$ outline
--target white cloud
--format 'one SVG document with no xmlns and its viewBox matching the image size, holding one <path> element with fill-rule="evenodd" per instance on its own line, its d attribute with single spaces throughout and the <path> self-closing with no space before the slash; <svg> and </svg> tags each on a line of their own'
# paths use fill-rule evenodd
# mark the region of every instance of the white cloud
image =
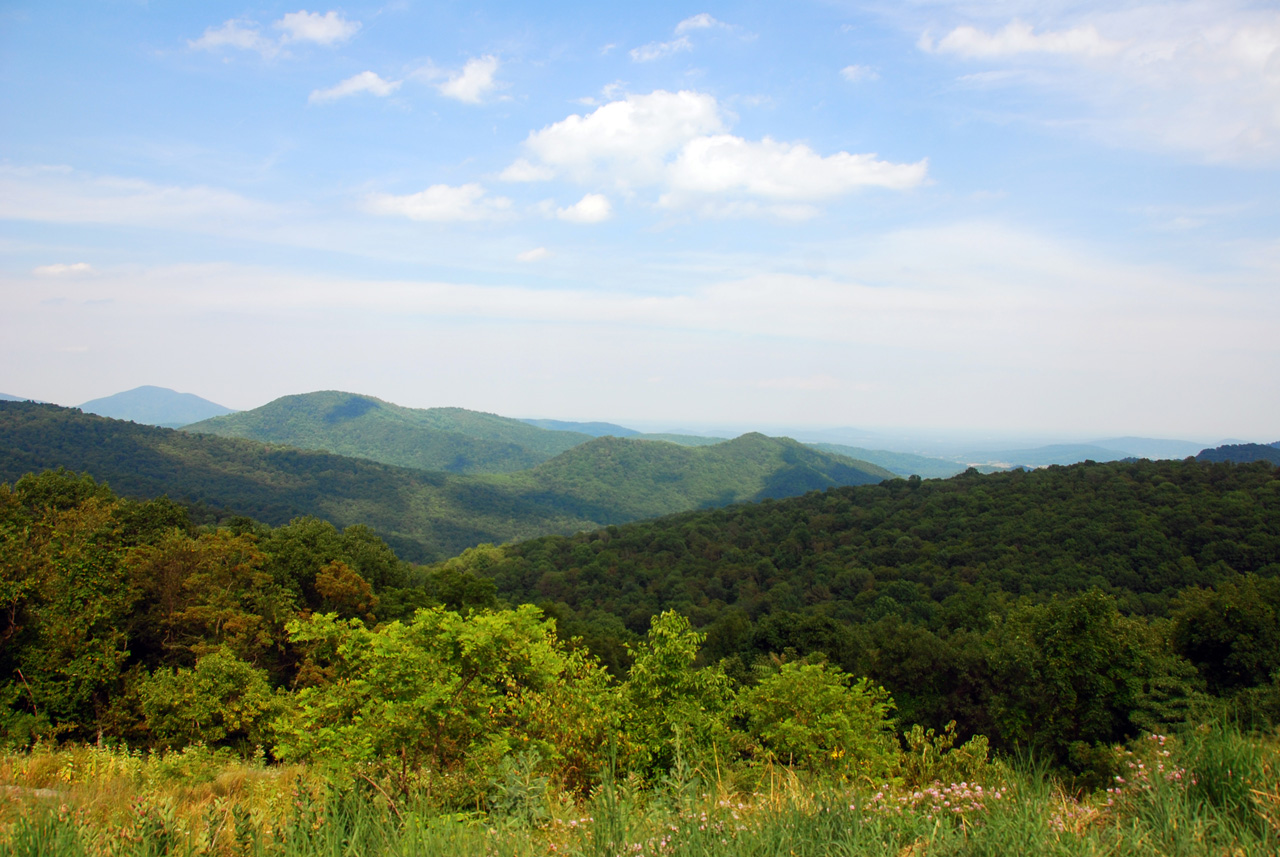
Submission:
<svg viewBox="0 0 1280 857">
<path fill-rule="evenodd" d="M 571 206 L 557 209 L 556 215 L 559 219 L 575 223 L 588 224 L 603 222 L 612 216 L 612 207 L 607 197 L 600 194 L 588 193 L 580 201 Z"/>
<path fill-rule="evenodd" d="M 487 55 L 482 57 L 468 60 L 462 69 L 451 73 L 445 81 L 435 86 L 442 95 L 468 103 L 479 103 L 497 87 L 495 76 L 500 64 L 495 56 Z"/>
<path fill-rule="evenodd" d="M 322 14 L 303 11 L 285 14 L 279 21 L 275 22 L 274 27 L 284 31 L 283 40 L 292 42 L 299 41 L 308 41 L 323 45 L 330 45 L 348 40 L 361 28 L 361 22 L 345 20 L 336 10 Z"/>
<path fill-rule="evenodd" d="M 230 19 L 220 26 L 207 28 L 199 39 L 187 41 L 191 49 L 215 51 L 224 48 L 232 48 L 255 51 L 268 58 L 281 53 L 282 45 L 294 42 L 311 42 L 323 45 L 332 45 L 347 40 L 361 28 L 360 21 L 346 21 L 338 12 L 314 13 L 303 11 L 286 14 L 272 25 L 283 33 L 277 41 L 261 34 L 258 22 L 245 19 Z"/>
<path fill-rule="evenodd" d="M 58 263 L 36 267 L 32 273 L 42 277 L 53 277 L 93 273 L 92 265 L 84 262 L 77 263 Z"/>
<path fill-rule="evenodd" d="M 901 164 L 877 159 L 875 155 L 840 152 L 825 157 L 804 144 L 772 140 L 751 141 L 727 133 L 722 113 L 713 96 L 689 91 L 674 93 L 659 90 L 647 95 L 631 95 L 604 105 L 587 115 L 574 115 L 530 134 L 524 145 L 530 157 L 517 160 L 501 176 L 509 180 L 543 180 L 554 175 L 587 184 L 611 186 L 629 194 L 646 185 L 660 188 L 659 205 L 670 208 L 691 208 L 713 217 L 766 215 L 794 219 L 813 217 L 818 211 L 806 203 L 846 194 L 863 187 L 906 189 L 924 182 L 928 162 Z"/>
<path fill-rule="evenodd" d="M 849 65 L 841 69 L 841 76 L 847 81 L 853 83 L 878 80 L 880 75 L 873 69 L 867 66 L 861 65 Z"/>
<path fill-rule="evenodd" d="M 521 262 L 533 262 L 546 258 L 552 254 L 544 247 L 538 247 L 518 254 L 515 258 Z"/>
<path fill-rule="evenodd" d="M 655 42 L 644 45 L 631 50 L 630 55 L 634 62 L 650 62 L 680 52 L 692 50 L 693 45 L 686 37 L 682 36 L 676 39 L 666 42 Z"/>
<path fill-rule="evenodd" d="M 842 195 L 861 187 L 872 186 L 903 190 L 921 184 L 926 176 L 927 162 L 923 160 L 913 164 L 897 164 L 876 159 L 874 154 L 851 154 L 844 151 L 824 158 L 805 145 L 775 141 L 767 137 L 757 143 L 731 135 L 700 136 L 687 142 L 670 168 L 670 185 L 676 193 L 687 192 L 706 194 L 738 192 L 769 199 L 798 200 L 816 200 Z"/>
<path fill-rule="evenodd" d="M 373 71 L 366 71 L 351 77 L 328 89 L 313 90 L 308 99 L 310 103 L 321 103 L 365 92 L 381 97 L 389 96 L 400 87 L 402 81 L 386 81 Z"/>
<path fill-rule="evenodd" d="M 707 13 L 701 13 L 682 20 L 675 29 L 675 35 L 681 35 L 692 30 L 714 28 L 728 28 L 728 25 L 716 19 Z"/>
<path fill-rule="evenodd" d="M 1199 437 L 1266 435 L 1277 423 L 1276 397 L 1259 396 L 1259 379 L 1280 372 L 1276 301 L 1269 300 L 1280 265 L 1274 246 L 1260 264 L 1216 275 L 1159 264 L 1127 265 L 1081 247 L 994 222 L 967 222 L 913 230 L 838 237 L 827 244 L 827 274 L 802 276 L 760 263 L 752 274 L 689 272 L 657 288 L 604 288 L 584 277 L 578 285 L 455 282 L 347 278 L 218 264 L 126 269 L 57 281 L 61 306 L 46 305 L 49 280 L 0 272 L 6 303 L 6 337 L 0 337 L 0 361 L 24 361 L 41 371 L 41 397 L 83 402 L 98 392 L 56 393 L 84 375 L 123 370 L 129 342 L 139 362 L 158 349 L 173 356 L 171 371 L 209 379 L 201 393 L 240 408 L 351 376 L 351 352 L 367 356 L 362 376 L 382 398 L 426 408 L 419 396 L 480 410 L 561 415 L 586 405 L 599 414 L 769 422 L 862 424 L 868 413 L 881 413 L 883 423 L 925 425 L 945 410 L 951 425 L 1116 433 L 1120 426 Z M 422 393 L 422 376 L 403 367 L 438 365 L 441 354 L 464 351 L 479 338 L 489 344 L 484 362 L 462 361 Z M 226 338 L 225 313 L 236 314 L 243 344 L 212 372 L 200 358 Z M 51 352 L 53 339 L 89 347 L 93 361 L 71 362 Z M 643 381 L 656 375 L 668 379 L 651 392 Z M 338 334 L 348 337 L 350 348 L 331 348 Z M 282 373 L 253 372 L 260 365 L 279 365 Z M 1186 406 L 1188 388 L 1197 389 L 1196 408 Z M 509 265 L 519 246 L 497 254 Z M 397 390 L 375 389 L 391 378 Z"/>
<path fill-rule="evenodd" d="M 257 51 L 265 57 L 272 56 L 278 52 L 278 46 L 276 42 L 263 36 L 258 30 L 256 22 L 232 19 L 217 27 L 208 27 L 199 39 L 187 41 L 192 49 L 214 51 L 226 47 Z"/>
<path fill-rule="evenodd" d="M 1123 43 L 1104 39 L 1093 25 L 1055 32 L 1035 33 L 1032 26 L 1015 19 L 999 31 L 989 34 L 970 26 L 956 27 L 935 45 L 929 36 L 922 37 L 919 47 L 928 52 L 951 53 L 967 58 L 987 58 L 1029 53 L 1070 54 L 1092 57 L 1116 54 L 1123 48 Z"/>
<path fill-rule="evenodd" d="M 922 50 L 997 66 L 963 78 L 974 85 L 1022 86 L 1072 98 L 1070 115 L 1059 98 L 1039 98 L 1037 113 L 1046 124 L 1082 131 L 1111 145 L 1188 153 L 1208 161 L 1271 165 L 1280 161 L 1280 21 L 1280 13 L 1233 0 L 1212 3 L 1186 2 L 1107 6 L 1094 12 L 1074 10 L 1072 20 L 1054 20 L 1053 11 L 1035 7 L 1044 24 L 1035 29 L 1018 19 L 996 23 L 967 21 L 953 27 L 938 42 L 926 35 L 918 42 Z M 987 18 L 1007 12 L 997 6 Z"/>
<path fill-rule="evenodd" d="M 385 194 L 372 194 L 365 199 L 365 209 L 375 214 L 404 216 L 412 220 L 442 222 L 491 220 L 502 216 L 511 208 L 511 200 L 504 197 L 486 198 L 486 190 L 476 182 L 455 187 L 441 184 L 431 186 L 419 193 L 401 196 Z"/>
<path fill-rule="evenodd" d="M 648 184 L 660 179 L 666 159 L 691 138 L 720 131 L 725 127 L 719 108 L 712 96 L 691 91 L 669 92 L 659 90 L 647 95 L 632 95 L 606 104 L 586 115 L 574 115 L 530 134 L 523 145 L 541 166 L 574 179 L 585 181 L 597 177 L 624 186 L 634 183 Z"/>
</svg>

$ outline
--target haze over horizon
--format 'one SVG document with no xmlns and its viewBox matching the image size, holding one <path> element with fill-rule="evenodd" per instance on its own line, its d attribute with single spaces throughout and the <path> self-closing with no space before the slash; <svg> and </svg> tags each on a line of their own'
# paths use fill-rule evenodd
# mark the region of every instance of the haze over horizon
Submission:
<svg viewBox="0 0 1280 857">
<path fill-rule="evenodd" d="M 244 411 L 283 395 L 337 388 L 416 408 L 455 406 L 513 416 L 676 426 L 897 426 L 1052 437 L 1246 438 L 1267 443 L 1280 435 L 1280 49 L 1280 12 L 1268 3 L 805 2 L 781 5 L 653 3 L 625 12 L 599 5 L 361 3 L 301 8 L 294 4 L 23 2 L 0 8 L 0 391 L 72 405 L 146 384 L 173 388 Z"/>
</svg>

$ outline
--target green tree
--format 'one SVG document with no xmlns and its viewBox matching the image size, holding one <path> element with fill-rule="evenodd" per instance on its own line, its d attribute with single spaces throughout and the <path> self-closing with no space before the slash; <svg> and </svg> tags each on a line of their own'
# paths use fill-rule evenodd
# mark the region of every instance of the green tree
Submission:
<svg viewBox="0 0 1280 857">
<path fill-rule="evenodd" d="M 672 610 L 653 618 L 647 637 L 632 650 L 633 662 L 623 688 L 624 702 L 623 728 L 639 769 L 654 773 L 669 770 L 677 760 L 677 746 L 687 761 L 698 762 L 716 752 L 722 753 L 728 742 L 728 719 L 732 697 L 728 678 L 718 665 L 697 669 L 695 662 L 705 635 L 693 631 L 688 619 Z"/>
</svg>

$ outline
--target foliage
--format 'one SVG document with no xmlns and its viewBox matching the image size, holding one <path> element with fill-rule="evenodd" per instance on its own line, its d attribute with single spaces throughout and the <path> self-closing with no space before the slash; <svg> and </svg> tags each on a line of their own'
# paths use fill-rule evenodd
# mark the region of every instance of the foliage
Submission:
<svg viewBox="0 0 1280 857">
<path fill-rule="evenodd" d="M 161 669 L 141 681 L 138 691 L 146 728 L 154 735 L 157 747 L 181 749 L 191 743 L 224 744 L 245 748 L 260 747 L 267 742 L 272 718 L 279 707 L 269 685 L 265 671 L 252 667 L 227 649 L 218 649 L 200 657 L 193 668 Z"/>
<path fill-rule="evenodd" d="M 394 766 L 400 789 L 407 789 L 412 775 L 425 768 L 438 775 L 462 772 L 467 782 L 478 783 L 513 747 L 531 745 L 551 756 L 591 764 L 584 742 L 598 740 L 611 713 L 602 673 L 578 654 L 566 652 L 536 608 L 526 606 L 511 611 L 475 612 L 466 617 L 438 608 L 419 611 L 409 623 L 391 622 L 374 631 L 355 620 L 341 621 L 331 614 L 315 615 L 290 625 L 291 641 L 310 650 L 301 677 L 307 684 L 294 693 L 289 711 L 278 724 L 277 756 L 286 759 L 331 758 L 347 765 Z"/>
<path fill-rule="evenodd" d="M 758 744 L 762 759 L 867 782 L 882 782 L 896 772 L 899 754 L 891 716 L 893 703 L 887 692 L 863 678 L 854 680 L 839 668 L 825 663 L 789 662 L 738 695 L 736 709 L 745 722 L 748 737 Z"/>
<path fill-rule="evenodd" d="M 633 651 L 633 662 L 623 689 L 623 730 L 630 740 L 627 748 L 635 757 L 633 764 L 637 769 L 650 774 L 671 769 L 677 762 L 700 761 L 717 753 L 722 756 L 728 744 L 728 720 L 731 691 L 727 676 L 717 667 L 696 668 L 695 663 L 704 635 L 694 632 L 686 618 L 673 611 L 654 617 L 646 638 Z"/>
</svg>

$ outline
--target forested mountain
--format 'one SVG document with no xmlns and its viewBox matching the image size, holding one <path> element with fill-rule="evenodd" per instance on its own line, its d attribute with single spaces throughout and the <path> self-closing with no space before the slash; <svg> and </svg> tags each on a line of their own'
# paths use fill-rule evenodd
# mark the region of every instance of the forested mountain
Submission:
<svg viewBox="0 0 1280 857">
<path fill-rule="evenodd" d="M 26 473 L 61 467 L 88 473 L 127 497 L 146 498 L 167 494 L 175 499 L 250 516 L 267 524 L 280 525 L 299 515 L 314 515 L 342 527 L 359 523 L 371 526 L 406 560 L 425 561 L 451 556 L 473 545 L 589 529 L 644 517 L 764 496 L 780 496 L 835 484 L 855 484 L 881 478 L 837 457 L 795 449 L 795 442 L 758 437 L 696 450 L 653 441 L 600 439 L 532 473 L 469 477 L 393 466 L 362 459 L 111 420 L 51 405 L 0 402 L 0 480 L 14 480 Z"/>
<path fill-rule="evenodd" d="M 1223 462 L 1246 463 L 1256 461 L 1266 461 L 1276 464 L 1280 464 L 1280 441 L 1269 445 L 1257 444 L 1230 444 L 1211 449 L 1204 449 L 1196 456 L 1197 460 L 1209 462 Z"/>
<path fill-rule="evenodd" d="M 189 393 L 180 393 L 170 389 L 154 386 L 142 386 L 131 390 L 86 402 L 79 406 L 82 411 L 107 417 L 163 427 L 175 428 L 210 418 L 233 413 L 231 409 Z"/>
<path fill-rule="evenodd" d="M 689 513 L 573 536 L 549 537 L 452 559 L 451 568 L 490 576 L 507 599 L 540 603 L 618 669 L 625 668 L 626 650 L 656 612 L 675 608 L 707 632 L 708 662 L 729 658 L 745 665 L 768 653 L 824 653 L 847 671 L 872 677 L 893 691 L 906 721 L 935 722 L 948 711 L 970 729 L 992 735 L 986 704 L 971 698 L 974 686 L 989 681 L 985 635 L 1002 635 L 999 617 L 1018 608 L 1020 598 L 1051 612 L 1091 589 L 1118 616 L 1143 620 L 1171 619 L 1180 653 L 1199 668 L 1202 682 L 1222 693 L 1267 686 L 1280 664 L 1280 470 L 1268 464 L 1209 464 L 1192 461 L 1089 463 L 986 475 L 971 470 L 948 481 L 896 480 L 869 486 L 839 488 L 784 500 Z M 1065 631 L 1082 649 L 1071 658 L 1093 658 L 1083 647 L 1131 645 L 1091 640 L 1079 629 Z M 1055 622 L 1103 621 L 1064 613 Z"/>
<path fill-rule="evenodd" d="M 320 450 L 423 470 L 468 473 L 510 472 L 530 468 L 592 438 L 586 433 L 541 429 L 523 421 L 459 408 L 411 409 L 368 396 L 334 391 L 324 391 L 283 397 L 255 409 L 186 426 L 187 431 L 290 445 L 298 448 Z"/>
<path fill-rule="evenodd" d="M 596 520 L 633 520 L 655 517 L 676 511 L 800 494 L 837 485 L 861 485 L 893 477 L 892 473 L 867 463 L 816 451 L 792 440 L 751 433 L 733 440 L 701 447 L 689 447 L 657 441 L 603 437 L 573 449 L 529 471 L 504 476 L 494 481 L 517 488 L 526 496 L 556 495 L 577 515 Z"/>
</svg>

